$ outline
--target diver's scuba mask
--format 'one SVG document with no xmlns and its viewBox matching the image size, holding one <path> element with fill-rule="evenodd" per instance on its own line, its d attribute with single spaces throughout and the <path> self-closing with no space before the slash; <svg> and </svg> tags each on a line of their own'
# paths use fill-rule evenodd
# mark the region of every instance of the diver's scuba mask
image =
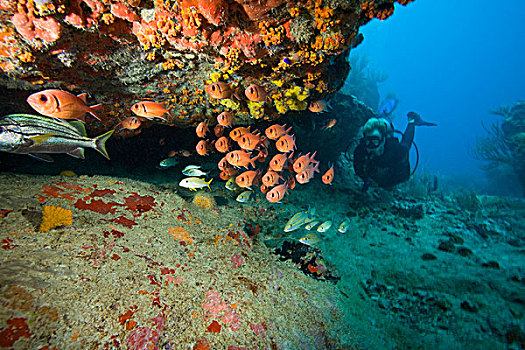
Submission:
<svg viewBox="0 0 525 350">
<path fill-rule="evenodd" d="M 385 137 L 382 133 L 377 130 L 376 130 L 369 135 L 364 137 L 364 143 L 366 150 L 369 155 L 375 156 L 379 156 L 383 154 L 384 150 L 385 141 Z"/>
<path fill-rule="evenodd" d="M 382 142 L 383 144 L 384 137 L 376 135 L 372 135 L 364 138 L 365 145 L 367 149 L 371 150 L 376 149 L 381 146 Z"/>
</svg>

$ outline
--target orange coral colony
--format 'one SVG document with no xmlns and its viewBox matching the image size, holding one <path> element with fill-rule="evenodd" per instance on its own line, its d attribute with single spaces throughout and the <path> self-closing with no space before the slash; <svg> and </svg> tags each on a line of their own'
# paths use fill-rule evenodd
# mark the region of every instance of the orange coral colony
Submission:
<svg viewBox="0 0 525 350">
<path fill-rule="evenodd" d="M 39 230 L 42 232 L 46 232 L 57 227 L 62 226 L 68 226 L 72 225 L 72 210 L 62 208 L 57 206 L 45 205 L 42 211 L 42 222 Z"/>
</svg>

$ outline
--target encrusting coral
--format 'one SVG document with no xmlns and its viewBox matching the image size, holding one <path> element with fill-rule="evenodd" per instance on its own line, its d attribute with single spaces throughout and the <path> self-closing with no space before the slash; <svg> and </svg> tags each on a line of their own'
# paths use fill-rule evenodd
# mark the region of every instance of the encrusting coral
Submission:
<svg viewBox="0 0 525 350">
<path fill-rule="evenodd" d="M 72 225 L 72 210 L 62 208 L 57 206 L 45 205 L 42 211 L 42 222 L 39 229 L 42 232 L 46 232 L 57 227 L 62 226 L 68 226 Z"/>
</svg>

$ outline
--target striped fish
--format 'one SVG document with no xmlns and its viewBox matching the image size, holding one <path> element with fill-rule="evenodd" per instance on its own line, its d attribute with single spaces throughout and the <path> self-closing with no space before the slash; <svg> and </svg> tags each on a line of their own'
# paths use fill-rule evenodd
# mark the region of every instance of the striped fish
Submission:
<svg viewBox="0 0 525 350">
<path fill-rule="evenodd" d="M 182 179 L 179 184 L 179 186 L 186 188 L 187 188 L 191 191 L 196 191 L 201 188 L 208 187 L 211 191 L 210 184 L 212 182 L 213 178 L 208 181 L 208 182 L 203 178 L 191 177 L 187 177 L 189 178 Z"/>
<path fill-rule="evenodd" d="M 313 220 L 315 213 L 315 209 L 311 211 L 309 207 L 307 211 L 302 211 L 295 214 L 289 219 L 285 226 L 284 231 L 285 232 L 290 232 L 298 229 L 305 224 L 307 224 Z"/>
<path fill-rule="evenodd" d="M 92 148 L 96 150 L 106 158 L 109 159 L 105 146 L 106 141 L 113 134 L 113 130 L 94 138 L 87 137 L 84 125 L 78 121 L 67 121 L 49 117 L 26 114 L 11 114 L 0 118 L 0 151 L 21 154 L 27 154 L 40 160 L 51 162 L 53 159 L 45 153 L 65 153 L 77 158 L 84 159 L 84 147 Z"/>
</svg>

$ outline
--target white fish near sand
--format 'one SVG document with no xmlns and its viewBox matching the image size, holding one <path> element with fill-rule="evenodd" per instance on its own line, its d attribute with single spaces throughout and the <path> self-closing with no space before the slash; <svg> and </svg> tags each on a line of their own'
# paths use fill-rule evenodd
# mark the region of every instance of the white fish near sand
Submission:
<svg viewBox="0 0 525 350">
<path fill-rule="evenodd" d="M 207 172 L 205 172 L 200 169 L 184 169 L 182 172 L 184 175 L 189 176 L 195 177 L 206 176 L 207 174 Z"/>
<path fill-rule="evenodd" d="M 322 233 L 327 231 L 328 230 L 332 227 L 332 221 L 328 220 L 324 222 L 317 228 L 317 232 L 318 232 Z"/>
<path fill-rule="evenodd" d="M 212 182 L 213 178 L 208 181 L 208 182 L 203 178 L 192 177 L 188 177 L 180 181 L 179 186 L 190 189 L 192 191 L 196 191 L 201 188 L 208 187 L 211 191 L 210 184 Z"/>
<path fill-rule="evenodd" d="M 249 202 L 250 199 L 252 195 L 252 191 L 244 191 L 237 196 L 236 201 L 240 202 L 241 203 L 245 203 Z"/>
<path fill-rule="evenodd" d="M 182 171 L 184 174 L 184 172 L 189 170 L 192 169 L 199 169 L 202 167 L 199 165 L 189 165 L 185 167 Z"/>
</svg>

